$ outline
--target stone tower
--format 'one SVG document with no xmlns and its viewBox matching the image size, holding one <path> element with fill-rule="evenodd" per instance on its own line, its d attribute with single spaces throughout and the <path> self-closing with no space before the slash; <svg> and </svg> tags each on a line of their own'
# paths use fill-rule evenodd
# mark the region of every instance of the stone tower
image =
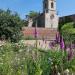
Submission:
<svg viewBox="0 0 75 75">
<path fill-rule="evenodd" d="M 43 11 L 45 18 L 45 28 L 49 28 L 58 29 L 58 18 L 56 8 L 56 0 L 44 0 L 43 3 Z"/>
</svg>

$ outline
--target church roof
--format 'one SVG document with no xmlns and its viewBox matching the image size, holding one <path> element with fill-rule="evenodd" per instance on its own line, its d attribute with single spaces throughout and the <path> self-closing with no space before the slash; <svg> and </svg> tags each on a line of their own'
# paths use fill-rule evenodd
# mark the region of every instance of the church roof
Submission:
<svg viewBox="0 0 75 75">
<path fill-rule="evenodd" d="M 70 15 L 59 17 L 59 22 L 60 24 L 70 22 L 75 22 L 75 14 L 71 14 L 73 15 Z"/>
</svg>

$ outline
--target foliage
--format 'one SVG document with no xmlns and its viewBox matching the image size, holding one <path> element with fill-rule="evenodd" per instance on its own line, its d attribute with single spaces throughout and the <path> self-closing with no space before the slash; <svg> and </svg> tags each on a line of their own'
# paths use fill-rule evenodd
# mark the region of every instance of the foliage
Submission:
<svg viewBox="0 0 75 75">
<path fill-rule="evenodd" d="M 21 31 L 21 29 L 24 25 L 24 21 L 22 20 L 21 19 L 17 13 L 14 13 L 8 9 L 8 10 L 5 11 L 0 9 L 0 38 L 5 39 L 9 40 L 7 39 L 9 39 L 14 42 L 18 41 L 21 37 L 22 35 L 20 31 Z"/>
<path fill-rule="evenodd" d="M 64 24 L 61 29 L 61 34 L 63 37 L 65 42 L 70 43 L 74 41 L 75 39 L 75 32 L 74 23 L 66 23 L 68 24 Z"/>
<path fill-rule="evenodd" d="M 34 40 L 37 39 L 31 36 L 25 37 L 25 35 L 23 39 L 26 40 Z"/>
<path fill-rule="evenodd" d="M 69 16 L 64 16 L 62 19 L 60 16 L 59 28 L 58 26 L 59 30 L 60 31 L 63 25 L 67 23 L 74 22 L 72 18 Z"/>
<path fill-rule="evenodd" d="M 33 18 L 37 17 L 39 15 L 38 12 L 32 11 L 30 11 L 28 15 L 28 17 Z"/>
<path fill-rule="evenodd" d="M 73 58 L 69 63 L 67 60 L 67 53 L 64 52 L 60 50 L 61 51 L 57 50 L 56 51 L 50 50 L 46 51 L 41 49 L 37 49 L 32 47 L 28 47 L 24 45 L 24 42 L 14 43 L 10 43 L 8 42 L 4 44 L 5 45 L 0 46 L 0 74 L 3 75 L 54 75 L 52 74 L 56 75 L 54 73 L 60 72 L 61 74 L 63 68 L 63 71 L 68 68 L 69 70 L 74 71 L 75 71 L 75 66 L 74 68 L 75 62 L 75 58 Z"/>
</svg>

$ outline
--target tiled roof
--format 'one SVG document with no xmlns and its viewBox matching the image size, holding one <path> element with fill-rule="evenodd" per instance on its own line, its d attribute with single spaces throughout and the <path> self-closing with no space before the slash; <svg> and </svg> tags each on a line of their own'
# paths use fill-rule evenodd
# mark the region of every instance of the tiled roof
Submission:
<svg viewBox="0 0 75 75">
<path fill-rule="evenodd" d="M 29 27 L 24 27 L 22 30 L 22 31 L 25 36 L 26 37 L 30 36 L 34 38 L 35 38 L 36 34 L 37 36 L 38 39 L 42 39 L 55 40 L 56 38 L 56 34 L 59 32 L 55 29 L 45 28 L 41 28 Z"/>
</svg>

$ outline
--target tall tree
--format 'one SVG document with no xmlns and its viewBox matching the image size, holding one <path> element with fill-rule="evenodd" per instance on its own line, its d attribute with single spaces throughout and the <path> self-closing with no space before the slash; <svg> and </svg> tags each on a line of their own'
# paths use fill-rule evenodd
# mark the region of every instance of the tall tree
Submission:
<svg viewBox="0 0 75 75">
<path fill-rule="evenodd" d="M 8 40 L 9 39 L 14 42 L 16 42 L 21 38 L 20 34 L 21 36 L 21 32 L 20 32 L 23 25 L 23 20 L 21 20 L 21 19 L 17 13 L 12 13 L 12 11 L 8 9 L 7 11 L 1 10 L 0 8 L 0 38 L 3 38 L 4 35 L 4 38 Z"/>
<path fill-rule="evenodd" d="M 64 39 L 65 43 L 66 44 L 70 44 L 75 41 L 75 32 L 74 23 L 73 22 L 71 23 L 67 23 L 63 25 L 61 29 L 61 33 Z"/>
<path fill-rule="evenodd" d="M 34 11 L 30 11 L 28 15 L 28 17 L 33 18 L 37 17 L 39 14 L 39 13 Z"/>
</svg>

